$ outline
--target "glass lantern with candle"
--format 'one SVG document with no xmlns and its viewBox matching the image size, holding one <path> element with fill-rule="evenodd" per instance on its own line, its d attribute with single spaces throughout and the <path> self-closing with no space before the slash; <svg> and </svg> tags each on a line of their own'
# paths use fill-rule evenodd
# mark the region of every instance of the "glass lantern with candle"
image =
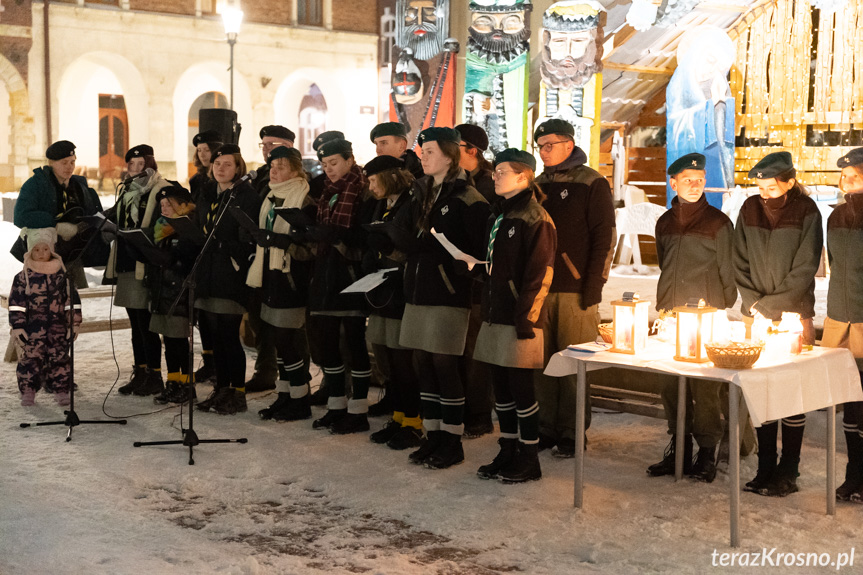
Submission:
<svg viewBox="0 0 863 575">
<path fill-rule="evenodd" d="M 685 306 L 678 306 L 673 309 L 677 316 L 677 331 L 675 360 L 688 362 L 701 363 L 709 361 L 704 344 L 713 340 L 714 315 L 717 311 L 715 307 L 707 306 L 704 300 L 689 301 Z"/>
<path fill-rule="evenodd" d="M 634 292 L 624 292 L 622 299 L 611 302 L 613 319 L 613 330 L 611 351 L 621 353 L 634 354 L 644 351 L 647 345 L 648 327 L 648 313 L 650 302 L 639 299 L 639 295 Z"/>
</svg>

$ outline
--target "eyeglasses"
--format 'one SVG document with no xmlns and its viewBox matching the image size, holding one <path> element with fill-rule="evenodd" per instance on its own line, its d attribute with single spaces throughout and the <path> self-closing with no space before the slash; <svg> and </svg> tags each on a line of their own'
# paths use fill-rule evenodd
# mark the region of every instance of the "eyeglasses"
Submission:
<svg viewBox="0 0 863 575">
<path fill-rule="evenodd" d="M 555 145 L 566 143 L 570 141 L 568 140 L 557 141 L 559 142 L 550 143 L 539 146 L 539 150 L 546 153 L 550 152 Z"/>
<path fill-rule="evenodd" d="M 259 142 L 258 147 L 261 149 L 271 149 L 275 147 L 282 146 L 289 146 L 284 142 L 279 141 L 275 142 L 269 142 L 265 143 L 263 142 Z"/>
<path fill-rule="evenodd" d="M 494 177 L 498 178 L 503 177 L 507 174 L 515 174 L 516 172 L 509 170 L 495 170 L 493 173 L 493 177 Z"/>
</svg>

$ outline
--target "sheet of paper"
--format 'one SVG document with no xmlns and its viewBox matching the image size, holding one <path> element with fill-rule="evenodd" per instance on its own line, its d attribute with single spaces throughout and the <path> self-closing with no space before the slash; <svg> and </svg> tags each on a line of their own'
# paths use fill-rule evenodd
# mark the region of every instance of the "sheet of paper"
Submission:
<svg viewBox="0 0 863 575">
<path fill-rule="evenodd" d="M 462 251 L 449 240 L 446 237 L 443 233 L 437 232 L 433 227 L 430 232 L 441 244 L 454 259 L 466 262 L 468 265 L 468 269 L 472 269 L 474 265 L 487 263 L 486 261 L 482 261 Z"/>
<path fill-rule="evenodd" d="M 387 268 L 367 275 L 357 281 L 341 291 L 341 293 L 367 293 L 380 285 L 386 281 L 385 273 L 396 271 L 399 268 Z"/>
</svg>

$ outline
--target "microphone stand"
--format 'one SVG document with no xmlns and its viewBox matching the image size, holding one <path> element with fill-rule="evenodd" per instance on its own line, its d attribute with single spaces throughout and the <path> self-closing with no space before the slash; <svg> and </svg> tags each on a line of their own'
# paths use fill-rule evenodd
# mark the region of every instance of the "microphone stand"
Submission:
<svg viewBox="0 0 863 575">
<path fill-rule="evenodd" d="M 75 387 L 74 353 L 75 341 L 74 311 L 75 303 L 72 297 L 72 277 L 67 272 L 66 283 L 67 288 L 69 312 L 67 316 L 70 339 L 69 343 L 70 363 L 70 398 L 69 409 L 64 411 L 65 419 L 61 421 L 55 421 L 32 423 L 21 423 L 19 427 L 24 428 L 43 426 L 65 425 L 69 428 L 66 437 L 67 442 L 71 441 L 73 428 L 82 424 L 116 424 L 123 425 L 127 424 L 127 419 L 111 420 L 80 420 L 74 409 Z M 104 222 L 96 228 L 95 232 L 89 239 L 80 253 L 69 265 L 76 264 L 84 255 L 103 226 Z M 80 307 L 80 298 L 78 304 Z"/>
<path fill-rule="evenodd" d="M 194 307 L 196 282 L 195 277 L 198 268 L 205 254 L 212 243 L 216 232 L 226 212 L 229 205 L 234 201 L 236 183 L 222 194 L 229 193 L 227 200 L 221 208 L 207 237 L 194 263 L 181 288 L 180 292 L 173 302 L 167 314 L 172 315 L 184 293 L 188 291 L 188 317 L 189 341 L 187 395 L 189 407 L 189 429 L 181 429 L 182 440 L 176 440 L 141 442 L 134 442 L 133 447 L 165 445 L 182 445 L 189 448 L 189 465 L 194 465 L 194 447 L 203 443 L 247 443 L 247 438 L 229 439 L 200 439 L 194 429 L 194 396 L 195 392 L 194 371 Z M 183 404 L 180 405 L 182 415 Z"/>
</svg>

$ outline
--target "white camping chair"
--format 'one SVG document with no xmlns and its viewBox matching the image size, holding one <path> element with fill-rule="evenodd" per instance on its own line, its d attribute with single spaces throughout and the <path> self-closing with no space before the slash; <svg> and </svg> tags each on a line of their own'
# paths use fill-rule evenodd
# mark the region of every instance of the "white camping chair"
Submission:
<svg viewBox="0 0 863 575">
<path fill-rule="evenodd" d="M 643 190 L 631 185 L 623 185 L 623 190 L 625 208 L 616 209 L 616 230 L 618 238 L 624 236 L 623 243 L 619 242 L 618 265 L 628 265 L 632 260 L 635 273 L 649 273 L 649 267 L 642 265 L 638 235 L 644 235 L 655 237 L 655 225 L 660 216 L 666 211 L 665 207 L 648 202 Z"/>
</svg>

